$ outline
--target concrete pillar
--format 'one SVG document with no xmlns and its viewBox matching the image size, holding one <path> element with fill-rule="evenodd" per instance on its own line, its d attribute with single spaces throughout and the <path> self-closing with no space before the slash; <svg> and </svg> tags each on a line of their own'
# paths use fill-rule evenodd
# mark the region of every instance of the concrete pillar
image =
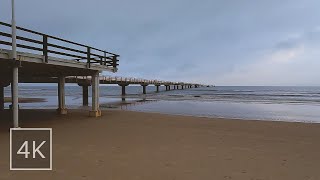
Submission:
<svg viewBox="0 0 320 180">
<path fill-rule="evenodd" d="M 13 126 L 14 128 L 18 128 L 19 126 L 19 106 L 18 97 L 19 99 L 18 90 L 18 73 L 19 69 L 17 65 L 14 65 L 12 73 L 13 77 L 11 84 L 11 91 L 12 105 L 11 105 L 13 121 Z"/>
<path fill-rule="evenodd" d="M 171 89 L 171 86 L 169 84 L 168 88 L 170 92 Z"/>
<path fill-rule="evenodd" d="M 93 74 L 91 80 L 92 78 L 92 109 L 89 113 L 89 116 L 93 117 L 97 117 L 101 116 L 101 112 L 99 106 L 99 85 L 100 81 L 99 76 L 99 72 L 95 72 L 97 73 Z"/>
<path fill-rule="evenodd" d="M 181 85 L 181 88 L 184 89 L 184 85 Z"/>
<path fill-rule="evenodd" d="M 159 92 L 159 85 L 156 85 L 156 92 Z"/>
<path fill-rule="evenodd" d="M 176 85 L 173 86 L 174 90 L 176 90 Z"/>
<path fill-rule="evenodd" d="M 58 114 L 67 114 L 67 110 L 65 106 L 65 78 L 64 76 L 60 76 L 58 79 L 58 108 L 57 110 Z"/>
<path fill-rule="evenodd" d="M 169 86 L 165 85 L 166 89 L 166 91 L 168 91 L 168 87 Z"/>
<path fill-rule="evenodd" d="M 146 86 L 148 85 L 142 85 L 143 89 L 143 94 L 146 94 Z"/>
</svg>

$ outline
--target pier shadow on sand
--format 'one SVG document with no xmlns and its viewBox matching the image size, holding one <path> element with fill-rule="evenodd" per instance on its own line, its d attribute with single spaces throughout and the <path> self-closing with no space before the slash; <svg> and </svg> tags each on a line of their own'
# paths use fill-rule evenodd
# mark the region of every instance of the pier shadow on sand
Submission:
<svg viewBox="0 0 320 180">
<path fill-rule="evenodd" d="M 25 128 L 31 127 L 34 128 L 42 128 L 44 127 L 48 128 L 56 126 L 63 126 L 67 124 L 69 124 L 68 126 L 73 123 L 76 123 L 76 121 L 80 121 L 82 119 L 88 119 L 89 115 L 87 111 L 77 110 L 68 110 L 68 114 L 66 115 L 58 115 L 55 109 L 20 109 L 19 112 L 19 126 Z M 7 133 L 8 133 L 10 128 L 12 128 L 13 123 L 12 120 L 12 114 L 11 110 L 7 109 L 3 111 L 0 111 L 0 134 Z"/>
</svg>

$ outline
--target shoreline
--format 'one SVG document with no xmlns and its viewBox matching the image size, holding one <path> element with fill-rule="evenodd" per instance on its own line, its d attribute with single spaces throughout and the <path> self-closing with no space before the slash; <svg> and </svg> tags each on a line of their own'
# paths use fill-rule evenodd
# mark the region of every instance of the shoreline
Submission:
<svg viewBox="0 0 320 180">
<path fill-rule="evenodd" d="M 142 113 L 146 113 L 164 115 L 181 116 L 199 118 L 203 118 L 221 120 L 232 120 L 237 121 L 235 120 L 244 121 L 265 122 L 277 122 L 290 123 L 294 123 L 311 124 L 320 124 L 320 122 L 314 122 L 295 120 L 297 121 L 281 120 L 263 119 L 253 119 L 235 118 L 225 117 L 201 116 L 195 115 L 181 114 L 167 113 L 152 111 L 141 111 L 135 110 L 121 109 L 111 108 L 107 110 L 112 110 L 117 111 L 117 110 L 121 111 L 125 111 Z"/>
<path fill-rule="evenodd" d="M 98 118 L 88 117 L 88 113 L 80 110 L 70 110 L 69 114 L 64 116 L 57 115 L 54 110 L 21 110 L 21 127 L 48 127 L 53 128 L 53 170 L 44 172 L 9 171 L 9 134 L 8 129 L 11 124 L 9 112 L 2 112 L 0 124 L 0 154 L 0 179 L 40 178 L 45 179 L 157 179 L 233 179 L 241 180 L 254 179 L 277 179 L 286 180 L 319 179 L 320 175 L 318 170 L 320 158 L 320 124 L 313 124 L 263 121 L 243 121 L 227 119 L 205 118 L 136 112 L 121 110 L 107 110 L 102 112 L 103 116 Z"/>
<path fill-rule="evenodd" d="M 250 110 L 256 105 L 262 105 L 262 107 L 267 106 L 282 106 L 282 104 L 260 104 L 250 103 L 228 102 L 209 102 L 213 107 L 220 108 L 218 104 L 224 105 L 224 109 L 222 114 L 217 114 L 213 108 L 212 113 L 207 108 L 211 106 L 204 106 L 203 102 L 193 101 L 170 101 L 166 100 L 144 99 L 134 99 L 126 98 L 126 100 L 121 100 L 121 96 L 115 100 L 108 102 L 102 102 L 100 105 L 101 110 L 124 110 L 136 112 L 155 113 L 171 115 L 211 118 L 226 119 L 240 120 L 261 121 L 284 122 L 296 122 L 318 124 L 320 123 L 320 119 L 310 114 L 303 114 L 307 117 L 301 116 L 292 116 L 294 117 L 287 116 L 290 118 L 285 117 L 283 118 L 261 113 L 264 111 L 260 111 L 260 113 L 254 109 Z M 45 110 L 55 109 L 56 105 L 50 104 L 52 105 L 36 104 L 39 103 L 45 103 L 49 102 L 48 99 L 42 98 L 19 98 L 19 102 L 23 104 L 27 103 L 29 105 L 23 105 L 20 109 L 40 109 L 38 110 L 47 109 Z M 242 114 L 233 113 L 232 108 L 228 108 L 229 105 L 237 108 L 241 108 L 247 106 L 247 112 L 249 109 L 249 114 L 244 114 L 242 111 Z M 67 109 L 74 110 L 88 110 L 91 108 L 88 106 L 74 105 L 67 105 Z M 289 106 L 298 110 L 301 108 L 308 109 L 309 105 L 302 105 L 298 104 L 288 105 L 285 106 Z M 193 110 L 189 107 L 183 105 L 188 105 L 192 104 L 200 106 Z M 10 103 L 10 97 L 6 97 L 5 100 L 6 103 Z M 201 108 L 205 108 L 206 110 L 201 113 L 196 112 L 203 109 Z M 170 105 L 171 108 L 164 106 L 165 105 Z M 295 113 L 292 109 L 290 113 Z"/>
</svg>

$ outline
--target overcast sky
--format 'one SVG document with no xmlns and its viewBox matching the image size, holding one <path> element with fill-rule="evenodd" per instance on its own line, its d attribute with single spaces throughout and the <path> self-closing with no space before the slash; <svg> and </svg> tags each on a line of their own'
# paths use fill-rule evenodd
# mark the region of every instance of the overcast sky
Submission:
<svg viewBox="0 0 320 180">
<path fill-rule="evenodd" d="M 320 73 L 320 0 L 212 0 L 113 0 L 16 0 L 17 15 L 17 25 L 52 35 L 114 52 L 121 55 L 119 70 L 116 76 L 138 77 L 152 79 L 173 80 L 222 85 L 319 85 Z M 10 0 L 0 0 L 0 21 L 10 22 Z"/>
</svg>

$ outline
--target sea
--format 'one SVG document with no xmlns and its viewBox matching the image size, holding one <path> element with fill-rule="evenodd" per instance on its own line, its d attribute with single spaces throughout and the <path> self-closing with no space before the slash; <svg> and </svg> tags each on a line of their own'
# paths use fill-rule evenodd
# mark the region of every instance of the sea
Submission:
<svg viewBox="0 0 320 180">
<path fill-rule="evenodd" d="M 224 86 L 194 88 L 190 89 L 165 91 L 165 87 L 160 87 L 160 92 L 156 93 L 156 86 L 148 86 L 146 95 L 142 94 L 142 86 L 126 86 L 126 96 L 121 96 L 121 86 L 103 85 L 100 88 L 100 109 L 123 109 L 131 111 L 150 112 L 179 115 L 206 117 L 225 118 L 229 118 L 243 120 L 256 120 L 279 121 L 293 122 L 316 123 L 320 123 L 320 86 L 311 87 L 303 86 Z M 44 101 L 34 102 L 28 102 L 20 103 L 19 107 L 23 109 L 53 109 L 57 108 L 58 101 L 57 94 L 57 86 L 48 84 L 47 85 L 19 84 L 19 96 L 22 98 L 40 98 Z M 66 85 L 66 106 L 70 109 L 89 109 L 90 107 L 82 106 L 82 87 L 75 85 Z M 5 96 L 10 98 L 10 87 L 5 87 Z M 91 91 L 89 87 L 89 106 L 91 99 Z M 5 103 L 7 109 L 10 103 Z"/>
</svg>

